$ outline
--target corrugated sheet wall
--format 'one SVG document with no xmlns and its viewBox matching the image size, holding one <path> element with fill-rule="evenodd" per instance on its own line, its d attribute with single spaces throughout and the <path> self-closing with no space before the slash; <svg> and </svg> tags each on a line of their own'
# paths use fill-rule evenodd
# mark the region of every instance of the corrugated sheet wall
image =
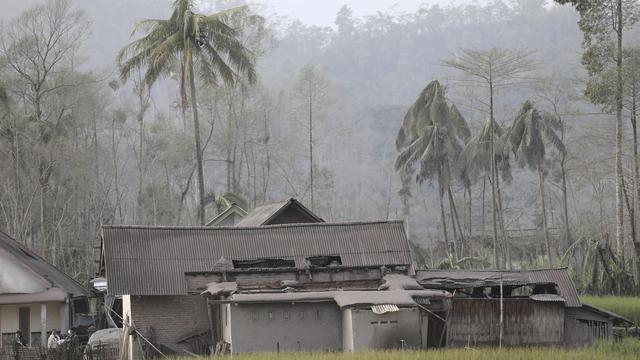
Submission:
<svg viewBox="0 0 640 360">
<path fill-rule="evenodd" d="M 508 346 L 539 345 L 547 345 L 562 344 L 564 337 L 564 307 L 562 303 L 542 302 L 537 302 L 527 299 L 504 299 L 504 318 L 503 345 Z M 500 299 L 463 299 L 459 298 L 452 300 L 452 307 L 447 324 L 447 345 L 451 347 L 480 346 L 495 346 L 499 344 L 500 321 Z"/>
</svg>

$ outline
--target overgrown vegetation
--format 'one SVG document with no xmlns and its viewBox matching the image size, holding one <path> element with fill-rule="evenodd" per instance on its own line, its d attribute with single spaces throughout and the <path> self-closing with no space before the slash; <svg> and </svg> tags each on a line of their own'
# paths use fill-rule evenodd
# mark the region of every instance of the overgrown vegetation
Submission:
<svg viewBox="0 0 640 360">
<path fill-rule="evenodd" d="M 487 349 L 443 349 L 423 351 L 390 351 L 358 352 L 354 354 L 332 353 L 283 353 L 279 354 L 271 353 L 265 353 L 246 355 L 234 355 L 233 359 L 244 360 L 346 360 L 427 360 L 431 359 L 446 360 L 472 360 L 501 359 L 534 360 L 543 359 L 566 360 L 582 360 L 601 359 L 605 357 L 613 359 L 637 359 L 640 352 L 640 340 L 628 338 L 618 342 L 606 342 L 598 343 L 589 348 L 579 349 L 553 348 L 555 347 L 535 348 Z"/>
<path fill-rule="evenodd" d="M 640 324 L 640 297 L 631 297 L 609 296 L 582 296 L 581 299 L 584 303 L 605 309 L 617 313 L 634 322 L 634 324 Z"/>
</svg>

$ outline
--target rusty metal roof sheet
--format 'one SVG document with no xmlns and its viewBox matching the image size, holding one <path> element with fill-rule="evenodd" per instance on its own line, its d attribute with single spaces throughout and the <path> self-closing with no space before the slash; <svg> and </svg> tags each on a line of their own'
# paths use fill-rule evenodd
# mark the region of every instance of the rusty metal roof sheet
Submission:
<svg viewBox="0 0 640 360">
<path fill-rule="evenodd" d="M 0 251 L 4 251 L 31 270 L 31 271 L 51 284 L 51 287 L 62 289 L 65 294 L 70 294 L 74 297 L 88 296 L 89 290 L 77 282 L 72 278 L 17 241 L 4 232 L 0 231 Z"/>
<path fill-rule="evenodd" d="M 104 226 L 102 234 L 109 293 L 115 295 L 178 295 L 187 293 L 186 272 L 210 272 L 219 259 L 244 260 L 267 258 L 294 259 L 297 268 L 305 268 L 306 257 L 326 255 L 340 256 L 343 266 L 411 265 L 409 244 L 401 221 L 385 222 L 323 223 L 275 225 L 246 228 L 232 227 L 152 227 L 130 226 Z"/>
<path fill-rule="evenodd" d="M 524 285 L 547 284 L 554 284 L 557 286 L 559 293 L 565 300 L 565 305 L 569 307 L 580 307 L 582 305 L 579 299 L 577 290 L 570 277 L 566 268 L 560 268 L 558 269 L 520 270 L 515 271 L 510 270 L 419 270 L 416 274 L 416 280 L 423 286 L 430 288 L 453 289 L 460 289 L 465 288 L 498 286 L 502 282 L 506 286 L 513 285 L 517 286 Z"/>
<path fill-rule="evenodd" d="M 308 222 L 323 222 L 325 221 L 307 208 L 294 198 L 290 198 L 289 200 L 285 201 L 267 204 L 257 207 L 250 211 L 236 226 L 241 227 L 251 227 L 272 224 L 275 218 L 290 208 L 294 208 L 311 220 Z"/>
</svg>

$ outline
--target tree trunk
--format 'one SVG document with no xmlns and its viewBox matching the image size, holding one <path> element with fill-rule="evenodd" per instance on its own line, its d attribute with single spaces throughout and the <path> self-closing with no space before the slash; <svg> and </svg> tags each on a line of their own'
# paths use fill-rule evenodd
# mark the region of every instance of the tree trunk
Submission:
<svg viewBox="0 0 640 360">
<path fill-rule="evenodd" d="M 634 216 L 631 221 L 632 221 L 635 229 L 637 229 L 637 216 L 640 205 L 638 202 L 640 201 L 640 174 L 638 154 L 637 123 L 637 93 L 636 84 L 637 78 L 632 83 L 632 97 L 631 120 L 633 130 L 634 164 L 634 192 L 633 196 L 634 210 Z M 633 242 L 636 255 L 636 259 L 635 280 L 637 286 L 640 282 L 640 243 L 638 240 L 636 232 L 633 237 Z"/>
<path fill-rule="evenodd" d="M 500 178 L 496 172 L 496 182 L 497 197 L 498 221 L 503 241 L 503 265 L 506 267 L 511 268 L 511 262 L 510 249 L 508 243 L 508 239 L 505 227 L 504 214 L 502 200 L 500 184 Z"/>
<path fill-rule="evenodd" d="M 460 220 L 455 203 L 455 199 L 454 198 L 450 187 L 448 187 L 448 194 L 450 205 L 454 230 L 455 232 L 456 224 L 458 231 L 459 235 L 456 239 L 456 241 L 460 240 L 456 254 L 457 257 L 464 257 L 465 246 L 466 246 L 464 233 L 461 225 Z M 458 258 L 455 259 L 458 260 Z"/>
<path fill-rule="evenodd" d="M 200 225 L 204 226 L 206 224 L 204 179 L 203 168 L 203 158 L 200 135 L 200 129 L 197 106 L 196 88 L 192 57 L 189 57 L 189 77 L 191 100 L 191 105 L 193 116 L 196 159 L 196 167 L 198 191 L 198 217 Z"/>
<path fill-rule="evenodd" d="M 496 177 L 495 154 L 494 124 L 493 103 L 493 84 L 491 80 L 489 84 L 490 94 L 490 160 L 490 175 L 492 203 L 493 248 L 494 256 L 494 266 L 497 268 L 501 268 L 500 259 L 498 253 L 498 232 L 496 200 Z"/>
<path fill-rule="evenodd" d="M 540 202 L 542 217 L 543 232 L 545 243 L 545 248 L 550 267 L 555 263 L 555 259 L 553 258 L 553 254 L 551 250 L 551 245 L 548 228 L 547 221 L 546 209 L 545 200 L 544 181 L 543 170 L 543 162 L 541 159 L 538 163 L 539 190 Z"/>
<path fill-rule="evenodd" d="M 566 155 L 563 154 L 560 163 L 562 181 L 561 188 L 562 186 L 563 209 L 563 216 L 565 235 L 566 246 L 565 250 L 572 244 L 570 228 L 569 224 L 568 205 L 567 183 L 566 178 L 566 169 L 565 167 Z"/>
<path fill-rule="evenodd" d="M 622 0 L 617 0 L 617 54 L 616 58 L 617 82 L 615 98 L 616 102 L 615 147 L 615 163 L 614 170 L 615 174 L 616 206 L 616 251 L 618 257 L 622 257 L 624 252 L 624 221 L 622 191 L 622 122 L 623 94 L 622 53 L 622 33 L 623 27 L 622 4 Z"/>
<path fill-rule="evenodd" d="M 313 108 L 312 99 L 309 99 L 309 115 L 308 113 L 309 119 L 309 159 L 310 159 L 309 163 L 310 185 L 311 211 L 314 211 L 314 184 L 313 161 Z"/>
<path fill-rule="evenodd" d="M 449 243 L 447 231 L 445 212 L 443 199 L 444 191 L 443 187 L 442 187 L 439 182 L 438 187 L 439 201 L 440 205 L 441 215 L 441 222 L 443 237 L 444 240 L 447 248 L 449 252 L 449 254 L 453 254 L 453 250 L 451 244 Z"/>
</svg>

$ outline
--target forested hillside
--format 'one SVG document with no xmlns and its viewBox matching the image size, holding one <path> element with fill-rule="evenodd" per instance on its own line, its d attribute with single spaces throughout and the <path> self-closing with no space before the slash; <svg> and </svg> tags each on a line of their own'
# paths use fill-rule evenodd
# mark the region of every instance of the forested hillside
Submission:
<svg viewBox="0 0 640 360">
<path fill-rule="evenodd" d="M 413 14 L 387 10 L 363 18 L 355 17 L 347 4 L 339 11 L 331 27 L 315 27 L 271 13 L 263 6 L 248 6 L 225 17 L 255 66 L 255 79 L 244 67 L 230 83 L 221 72 L 196 72 L 193 79 L 198 101 L 181 89 L 181 64 L 168 60 L 156 81 L 149 81 L 147 67 L 133 67 L 123 76 L 123 65 L 134 53 L 117 55 L 124 46 L 148 32 L 150 25 L 129 37 L 140 20 L 171 17 L 171 1 L 11 1 L 13 11 L 3 14 L 0 67 L 0 228 L 79 279 L 86 280 L 95 272 L 94 249 L 101 224 L 199 225 L 201 201 L 209 220 L 232 199 L 242 198 L 250 207 L 295 196 L 327 220 L 405 219 L 419 264 L 431 267 L 526 267 L 571 265 L 581 288 L 594 291 L 624 291 L 619 284 L 636 272 L 634 209 L 637 201 L 633 123 L 640 80 L 640 31 L 630 22 L 625 31 L 625 89 L 621 136 L 624 207 L 623 242 L 616 237 L 615 116 L 606 80 L 595 85 L 593 68 L 584 68 L 583 30 L 577 25 L 582 16 L 570 6 L 535 0 L 499 1 L 483 4 L 423 7 Z M 410 106 L 421 108 L 421 92 L 429 104 L 440 101 L 463 119 L 469 132 L 426 161 L 416 139 L 403 144 L 398 135 Z M 500 79 L 492 93 L 490 113 L 488 87 L 478 73 L 460 64 L 487 56 L 506 68 L 521 65 Z M 200 196 L 194 144 L 193 107 L 199 115 L 204 193 Z M 213 13 L 242 3 L 238 1 L 202 2 L 192 12 Z M 485 151 L 492 127 L 496 169 L 489 169 Z M 413 143 L 405 163 L 398 156 Z M 424 88 L 438 79 L 438 90 Z M 431 119 L 438 129 L 448 126 Z M 416 117 L 416 128 L 426 126 Z"/>
</svg>

